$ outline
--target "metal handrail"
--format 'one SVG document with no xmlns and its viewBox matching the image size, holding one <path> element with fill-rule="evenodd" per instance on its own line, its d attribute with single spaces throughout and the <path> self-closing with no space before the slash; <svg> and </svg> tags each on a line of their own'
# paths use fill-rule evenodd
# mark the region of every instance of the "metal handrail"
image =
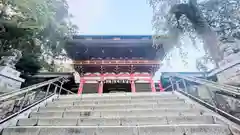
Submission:
<svg viewBox="0 0 240 135">
<path fill-rule="evenodd" d="M 15 91 L 9 92 L 11 93 L 2 94 L 0 97 L 0 101 L 5 100 L 12 97 L 22 94 L 26 93 L 35 89 L 48 85 L 52 83 L 57 82 L 62 79 L 66 79 L 63 77 L 59 77 L 57 78 L 43 82 L 36 84 L 20 89 L 19 89 Z"/>
<path fill-rule="evenodd" d="M 171 85 L 174 85 L 183 80 L 180 80 L 176 81 L 176 82 L 171 84 L 165 88 L 164 87 L 164 91 L 171 87 L 174 87 Z M 173 90 L 174 90 L 174 89 L 173 88 Z"/>
<path fill-rule="evenodd" d="M 73 92 L 62 87 L 54 83 L 51 83 L 54 85 L 59 88 L 60 88 L 65 91 L 72 94 L 77 94 Z M 61 92 L 61 91 L 60 90 L 60 92 Z"/>
<path fill-rule="evenodd" d="M 234 116 L 233 116 L 230 114 L 218 108 L 217 107 L 210 104 L 196 97 L 185 92 L 181 90 L 178 90 L 178 92 L 192 99 L 208 108 L 215 111 L 217 113 L 218 113 L 223 116 L 234 122 L 238 124 L 240 124 L 240 119 Z"/>
<path fill-rule="evenodd" d="M 41 99 L 38 101 L 30 105 L 25 108 L 24 108 L 13 114 L 1 120 L 0 119 L 0 124 L 1 124 L 16 116 L 21 113 L 25 111 L 38 104 L 49 98 L 53 96 L 55 94 L 52 94 L 48 96 L 43 98 L 44 99 Z"/>
<path fill-rule="evenodd" d="M 240 88 L 235 86 L 224 84 L 220 84 L 216 82 L 210 81 L 205 79 L 197 78 L 189 76 L 189 77 L 202 81 L 209 83 L 211 83 L 215 85 L 221 86 L 221 87 L 229 89 L 235 91 L 235 92 L 239 92 L 240 94 Z"/>
<path fill-rule="evenodd" d="M 180 78 L 190 81 L 204 85 L 215 88 L 219 89 L 228 93 L 229 93 L 240 96 L 240 92 L 236 91 L 236 89 L 231 88 L 227 88 L 227 86 L 220 85 L 220 84 L 209 81 L 203 81 L 203 79 L 196 78 L 194 77 L 185 76 L 177 74 L 175 76 L 179 78 Z"/>
<path fill-rule="evenodd" d="M 16 93 L 16 92 L 24 90 L 29 89 L 33 87 L 42 86 L 40 85 L 44 84 L 57 81 L 63 78 L 64 77 L 59 77 L 57 78 L 56 78 L 42 82 L 36 84 L 26 87 L 15 90 L 7 93 L 1 94 L 0 97 L 1 97 L 12 94 L 12 93 Z"/>
<path fill-rule="evenodd" d="M 62 92 L 62 91 L 66 91 L 68 95 L 69 94 L 76 94 L 71 91 L 64 88 L 63 89 L 63 85 L 66 81 L 66 78 L 62 77 L 58 77 L 60 78 L 57 78 L 37 84 L 31 86 L 23 89 L 20 90 L 22 91 L 17 91 L 16 93 L 12 93 L 8 94 L 5 96 L 0 97 L 0 105 L 2 105 L 4 109 L 3 115 L 0 118 L 0 124 L 16 116 L 25 110 L 30 108 L 38 104 L 43 101 L 52 96 L 57 95 L 59 96 Z M 61 84 L 56 84 L 58 82 Z M 9 107 L 9 105 L 11 106 L 13 107 Z M 9 102 L 10 100 L 10 104 Z"/>
<path fill-rule="evenodd" d="M 192 99 L 208 108 L 221 115 L 225 117 L 233 122 L 237 124 L 240 124 L 240 120 L 239 118 L 234 116 L 229 113 L 228 113 L 220 108 L 217 107 L 217 104 L 215 98 L 210 93 L 211 98 L 209 99 L 211 99 L 213 104 L 210 104 L 200 98 L 190 94 L 186 91 L 184 91 L 179 88 L 178 90 L 177 88 L 177 92 L 178 92 Z M 206 85 L 206 83 L 199 83 L 199 81 L 195 81 L 196 80 L 199 78 L 195 78 L 194 81 L 193 81 L 193 79 L 190 79 L 187 77 L 186 76 L 182 77 L 176 75 L 176 77 L 180 78 L 180 80 L 173 82 L 171 82 L 171 86 L 170 84 L 167 88 L 172 87 L 176 84 L 180 82 L 181 81 L 183 82 L 184 88 L 185 89 L 187 90 L 186 81 L 188 81 L 193 82 L 207 86 L 210 84 Z M 212 92 L 211 89 L 207 89 L 207 91 Z M 225 90 L 225 92 L 230 92 L 227 90 Z M 209 87 L 213 87 L 212 85 Z M 235 93 L 234 91 L 233 93 Z M 237 94 L 239 94 L 238 92 Z"/>
</svg>

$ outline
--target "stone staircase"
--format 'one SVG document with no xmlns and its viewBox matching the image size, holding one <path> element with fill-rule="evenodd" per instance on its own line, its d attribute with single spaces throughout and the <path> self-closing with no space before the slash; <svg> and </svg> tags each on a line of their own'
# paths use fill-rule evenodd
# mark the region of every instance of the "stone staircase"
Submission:
<svg viewBox="0 0 240 135">
<path fill-rule="evenodd" d="M 1 134 L 4 135 L 231 135 L 233 134 L 230 129 L 223 120 L 218 118 L 212 112 L 202 108 L 195 104 L 193 104 L 177 94 L 173 92 L 162 92 L 160 93 L 115 93 L 99 95 L 97 94 L 88 94 L 80 96 L 72 95 L 61 96 L 55 99 L 51 102 L 47 102 L 45 106 L 41 106 L 36 110 L 31 112 L 27 118 L 19 119 L 15 126 L 4 128 Z"/>
</svg>

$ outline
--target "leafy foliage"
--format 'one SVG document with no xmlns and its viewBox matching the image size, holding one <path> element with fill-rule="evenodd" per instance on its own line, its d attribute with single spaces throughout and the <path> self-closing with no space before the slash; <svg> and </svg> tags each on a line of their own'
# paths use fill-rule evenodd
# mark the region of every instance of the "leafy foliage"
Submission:
<svg viewBox="0 0 240 135">
<path fill-rule="evenodd" d="M 23 56 L 20 60 L 16 65 L 16 69 L 25 75 L 31 75 L 37 73 L 41 68 L 40 62 L 37 55 L 33 54 L 25 54 L 27 55 L 23 55 Z"/>
<path fill-rule="evenodd" d="M 202 59 L 206 58 L 209 59 L 209 58 L 213 59 L 216 64 L 223 58 L 223 54 L 220 49 L 220 45 L 226 43 L 230 39 L 232 39 L 231 42 L 235 42 L 236 39 L 239 39 L 240 18 L 239 14 L 240 0 L 148 0 L 150 5 L 153 9 L 154 13 L 153 20 L 153 28 L 155 32 L 155 40 L 156 46 L 162 45 L 163 43 L 165 51 L 169 51 L 175 46 L 180 47 L 178 46 L 179 42 L 181 33 L 189 34 L 187 35 L 192 38 L 192 42 L 194 46 L 198 48 L 199 44 L 196 45 L 194 42 L 198 37 L 203 41 L 204 49 L 207 54 Z M 166 35 L 170 38 L 164 40 L 160 35 Z M 200 61 L 210 61 L 208 60 L 197 60 Z"/>
<path fill-rule="evenodd" d="M 0 54 L 3 54 L 12 48 L 16 49 L 21 50 L 23 54 L 23 58 L 19 62 L 16 67 L 24 73 L 29 74 L 35 73 L 41 68 L 45 68 L 50 70 L 51 64 L 57 56 L 64 55 L 64 46 L 66 41 L 73 36 L 77 31 L 77 26 L 72 24 L 70 20 L 71 16 L 68 12 L 68 6 L 66 0 L 1 0 L 0 3 Z M 47 62 L 50 60 L 51 62 Z"/>
</svg>

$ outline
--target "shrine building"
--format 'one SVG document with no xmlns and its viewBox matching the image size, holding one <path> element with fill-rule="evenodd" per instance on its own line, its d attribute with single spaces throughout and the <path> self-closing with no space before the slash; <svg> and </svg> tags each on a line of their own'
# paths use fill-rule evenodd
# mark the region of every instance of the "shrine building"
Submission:
<svg viewBox="0 0 240 135">
<path fill-rule="evenodd" d="M 151 35 L 138 35 L 134 36 L 126 35 L 121 36 L 117 35 L 112 35 L 108 36 L 106 35 L 98 36 L 94 35 L 82 36 L 74 36 L 72 40 L 68 41 L 66 48 L 65 48 L 69 57 L 73 60 L 73 64 L 75 69 L 80 75 L 80 79 L 78 91 L 78 94 L 89 93 L 100 93 L 98 94 L 113 92 L 150 92 L 148 91 L 156 92 L 163 91 L 160 80 L 158 81 L 152 79 L 155 73 L 159 68 L 161 64 L 160 60 L 163 58 L 164 54 L 163 48 L 153 48 L 153 41 Z M 157 91 L 155 85 L 160 88 Z"/>
</svg>

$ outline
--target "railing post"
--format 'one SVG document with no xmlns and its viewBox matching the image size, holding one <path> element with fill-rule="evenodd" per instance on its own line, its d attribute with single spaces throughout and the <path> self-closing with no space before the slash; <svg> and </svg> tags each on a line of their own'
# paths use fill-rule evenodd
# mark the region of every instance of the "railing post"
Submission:
<svg viewBox="0 0 240 135">
<path fill-rule="evenodd" d="M 176 81 L 176 90 L 178 91 L 180 87 L 179 88 L 179 83 L 180 82 Z"/>
<path fill-rule="evenodd" d="M 61 94 L 63 82 L 61 82 L 60 89 L 59 90 L 59 94 L 57 95 L 60 95 Z M 56 85 L 56 87 L 57 87 L 57 86 Z"/>
<path fill-rule="evenodd" d="M 174 90 L 175 92 L 174 85 L 172 79 L 172 77 L 169 77 L 169 80 L 171 84 L 173 92 Z"/>
<path fill-rule="evenodd" d="M 21 103 L 19 111 L 21 111 L 25 103 L 26 98 L 28 94 L 28 90 L 24 95 L 24 97 L 22 103 Z"/>
<path fill-rule="evenodd" d="M 54 90 L 54 94 L 57 94 L 57 88 L 58 88 L 56 84 L 53 83 L 55 87 Z M 59 98 L 59 93 L 58 96 Z"/>
<path fill-rule="evenodd" d="M 185 89 L 185 92 L 187 92 L 187 86 L 185 80 L 186 79 L 182 79 L 183 84 Z"/>
<path fill-rule="evenodd" d="M 211 91 L 208 86 L 204 85 L 205 86 L 208 93 L 210 97 L 212 103 L 214 107 L 216 113 L 218 113 L 216 99 L 215 100 L 214 95 Z"/>
<path fill-rule="evenodd" d="M 54 83 L 55 88 L 54 89 L 54 94 L 57 94 L 57 88 L 55 84 Z"/>
<path fill-rule="evenodd" d="M 45 96 L 46 97 L 49 93 L 50 88 L 51 84 L 49 84 L 47 88 L 47 90 Z"/>
</svg>

